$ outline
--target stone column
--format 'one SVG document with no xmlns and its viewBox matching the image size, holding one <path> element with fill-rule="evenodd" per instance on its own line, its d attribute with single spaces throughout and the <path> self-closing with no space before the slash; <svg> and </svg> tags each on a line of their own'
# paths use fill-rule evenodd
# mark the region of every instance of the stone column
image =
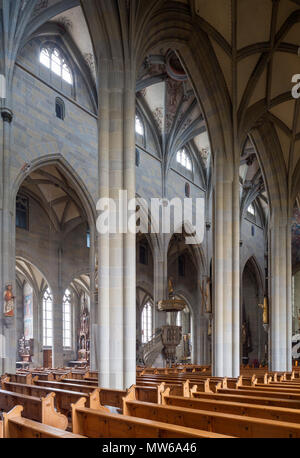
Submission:
<svg viewBox="0 0 300 458">
<path fill-rule="evenodd" d="M 270 332 L 269 340 L 270 344 L 269 353 L 269 369 L 273 371 L 291 371 L 292 367 L 292 318 L 291 295 L 291 225 L 288 218 L 275 215 L 272 219 L 270 227 L 269 261 L 270 265 L 269 296 L 269 334 Z"/>
<path fill-rule="evenodd" d="M 2 126 L 2 137 L 1 162 L 0 167 L 2 174 L 0 211 L 1 215 L 0 225 L 1 241 L 2 248 L 1 251 L 1 275 L 0 280 L 1 298 L 3 298 L 4 291 L 7 284 L 11 284 L 14 296 L 16 296 L 15 265 L 14 240 L 15 236 L 15 230 L 13 214 L 10 210 L 10 151 L 11 129 L 13 114 L 11 110 L 5 107 L 1 108 Z M 9 372 L 14 373 L 16 369 L 17 346 L 16 335 L 16 313 L 11 317 L 4 317 L 3 312 L 3 302 L 1 308 L 2 333 L 5 343 L 5 358 L 2 359 L 2 372 Z M 15 299 L 15 307 L 16 305 L 16 297 Z"/>
<path fill-rule="evenodd" d="M 98 233 L 99 274 L 98 279 L 99 284 L 98 309 L 99 340 L 99 382 L 100 386 L 120 389 L 127 388 L 135 382 L 136 364 L 136 342 L 135 257 L 135 234 L 131 234 L 119 228 L 118 223 L 116 233 L 104 234 Z M 127 200 L 135 196 L 135 143 L 134 130 L 135 108 L 135 77 L 128 67 L 125 72 L 122 60 L 102 59 L 99 65 L 99 198 L 112 198 L 116 204 L 119 200 L 119 191 L 127 190 Z M 118 222 L 121 209 L 116 208 L 116 214 L 112 210 L 109 215 Z"/>
<path fill-rule="evenodd" d="M 293 321 L 293 334 L 297 334 L 300 327 L 298 318 L 300 311 L 300 271 L 299 271 L 295 274 L 294 279 L 294 300 Z"/>
<path fill-rule="evenodd" d="M 164 249 L 163 255 L 158 248 L 155 248 L 154 253 L 153 259 L 154 265 L 154 291 L 153 293 L 155 310 L 154 308 L 153 332 L 155 332 L 157 329 L 166 324 L 166 313 L 158 311 L 157 306 L 158 302 L 163 299 L 167 298 L 168 267 L 167 260 L 167 251 Z M 162 234 L 161 237 L 165 237 Z"/>
<path fill-rule="evenodd" d="M 240 369 L 239 343 L 240 339 L 239 306 L 239 193 L 238 168 L 232 174 L 228 173 L 229 164 L 217 158 L 214 170 L 214 205 L 213 274 L 213 360 L 212 367 L 214 376 L 238 377 Z"/>
<path fill-rule="evenodd" d="M 98 328 L 97 323 L 97 310 L 98 302 L 95 296 L 95 237 L 94 228 L 90 229 L 90 233 L 91 241 L 89 257 L 90 273 L 90 370 L 94 371 L 98 370 L 96 354 L 97 354 L 96 341 L 97 343 L 97 332 Z"/>
<path fill-rule="evenodd" d="M 63 293 L 59 288 L 58 291 L 52 291 L 53 297 L 53 334 L 52 357 L 52 368 L 64 367 L 63 346 L 63 314 L 62 307 Z"/>
</svg>

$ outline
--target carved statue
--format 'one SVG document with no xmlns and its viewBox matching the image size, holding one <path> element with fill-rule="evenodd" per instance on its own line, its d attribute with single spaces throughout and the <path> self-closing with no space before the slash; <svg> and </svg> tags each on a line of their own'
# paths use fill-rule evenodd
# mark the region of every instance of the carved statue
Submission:
<svg viewBox="0 0 300 458">
<path fill-rule="evenodd" d="M 267 324 L 269 323 L 268 310 L 268 299 L 265 295 L 263 304 L 258 304 L 263 310 L 263 324 Z"/>
<path fill-rule="evenodd" d="M 212 334 L 212 323 L 210 318 L 208 321 L 208 326 L 207 335 L 210 337 Z"/>
<path fill-rule="evenodd" d="M 201 292 L 204 309 L 206 313 L 211 313 L 212 311 L 211 305 L 211 301 L 210 286 L 211 288 L 210 282 L 210 278 L 205 279 L 207 280 L 203 280 L 202 284 L 202 288 L 200 285 L 200 290 Z"/>
<path fill-rule="evenodd" d="M 12 290 L 12 286 L 11 284 L 7 284 L 6 287 L 4 294 L 4 316 L 14 316 L 14 301 L 15 297 L 13 294 Z"/>
<path fill-rule="evenodd" d="M 249 326 L 249 322 L 245 320 L 244 320 L 242 324 L 242 338 L 243 354 L 243 358 L 248 358 L 248 354 L 252 351 L 251 338 Z"/>
<path fill-rule="evenodd" d="M 168 280 L 168 288 L 169 296 L 171 296 L 174 292 L 173 282 L 171 276 Z"/>
</svg>

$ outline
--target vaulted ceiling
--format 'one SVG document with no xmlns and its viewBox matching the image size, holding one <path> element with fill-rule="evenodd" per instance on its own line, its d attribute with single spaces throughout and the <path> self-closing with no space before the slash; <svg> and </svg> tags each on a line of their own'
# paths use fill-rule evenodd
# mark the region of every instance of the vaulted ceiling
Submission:
<svg viewBox="0 0 300 458">
<path fill-rule="evenodd" d="M 195 8 L 199 24 L 206 32 L 208 36 L 225 81 L 227 90 L 237 117 L 241 143 L 255 123 L 264 120 L 269 121 L 273 127 L 280 144 L 285 172 L 289 180 L 289 186 L 292 186 L 292 178 L 300 159 L 300 120 L 298 99 L 293 98 L 291 91 L 293 86 L 292 79 L 293 75 L 298 74 L 300 69 L 300 59 L 298 54 L 300 31 L 300 0 L 195 0 Z"/>
<path fill-rule="evenodd" d="M 78 196 L 66 177 L 60 171 L 56 166 L 50 165 L 41 168 L 31 173 L 24 181 L 19 192 L 26 194 L 39 204 L 47 216 L 49 221 L 49 226 L 59 233 L 61 231 L 66 233 L 72 230 L 80 224 L 87 220 L 86 214 Z"/>
<path fill-rule="evenodd" d="M 154 136 L 156 140 L 157 152 L 166 162 L 168 168 L 173 156 L 179 149 L 188 144 L 198 159 L 201 158 L 206 165 L 210 154 L 210 146 L 204 118 L 189 79 L 183 68 L 177 55 L 173 50 L 161 48 L 155 53 L 147 56 L 139 72 L 136 85 L 137 91 L 137 109 L 142 113 L 144 118 L 150 125 Z"/>
</svg>

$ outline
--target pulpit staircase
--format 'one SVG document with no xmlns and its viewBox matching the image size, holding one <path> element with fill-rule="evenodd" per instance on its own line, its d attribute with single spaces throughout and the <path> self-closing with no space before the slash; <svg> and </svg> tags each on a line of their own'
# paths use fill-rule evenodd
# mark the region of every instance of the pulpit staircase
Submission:
<svg viewBox="0 0 300 458">
<path fill-rule="evenodd" d="M 162 342 L 161 330 L 160 328 L 156 330 L 156 331 L 151 337 L 149 341 L 145 343 L 141 346 L 141 351 L 140 356 L 142 359 L 145 366 L 150 367 L 153 365 L 155 361 L 158 356 L 162 351 L 164 346 Z"/>
</svg>

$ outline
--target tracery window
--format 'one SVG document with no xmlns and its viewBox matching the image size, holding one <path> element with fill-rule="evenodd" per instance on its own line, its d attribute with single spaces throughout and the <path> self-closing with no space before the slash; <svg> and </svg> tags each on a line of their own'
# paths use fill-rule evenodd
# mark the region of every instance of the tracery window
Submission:
<svg viewBox="0 0 300 458">
<path fill-rule="evenodd" d="M 144 305 L 142 313 L 142 343 L 146 343 L 151 339 L 152 333 L 152 314 L 153 312 L 151 303 L 149 301 Z"/>
<path fill-rule="evenodd" d="M 247 209 L 247 212 L 254 216 L 255 216 L 255 209 L 253 205 L 254 204 L 250 204 Z"/>
<path fill-rule="evenodd" d="M 43 47 L 40 53 L 40 63 L 42 64 L 69 84 L 72 85 L 73 83 L 73 78 L 71 70 L 69 66 L 66 62 L 62 54 L 57 48 Z"/>
<path fill-rule="evenodd" d="M 137 114 L 135 117 L 135 132 L 140 135 L 143 136 L 144 134 L 144 127 L 142 122 L 139 116 Z"/>
<path fill-rule="evenodd" d="M 66 289 L 63 299 L 63 346 L 66 347 L 71 348 L 72 336 L 71 322 L 72 318 L 71 310 L 72 300 L 72 294 L 70 290 Z"/>
<path fill-rule="evenodd" d="M 52 316 L 53 310 L 53 297 L 49 287 L 45 290 L 43 298 L 43 345 L 49 347 L 47 346 L 52 346 L 53 340 L 53 314 Z"/>
<path fill-rule="evenodd" d="M 192 164 L 191 160 L 188 155 L 185 149 L 183 148 L 177 152 L 176 157 L 177 162 L 179 163 L 185 168 L 190 171 L 192 171 Z"/>
</svg>

